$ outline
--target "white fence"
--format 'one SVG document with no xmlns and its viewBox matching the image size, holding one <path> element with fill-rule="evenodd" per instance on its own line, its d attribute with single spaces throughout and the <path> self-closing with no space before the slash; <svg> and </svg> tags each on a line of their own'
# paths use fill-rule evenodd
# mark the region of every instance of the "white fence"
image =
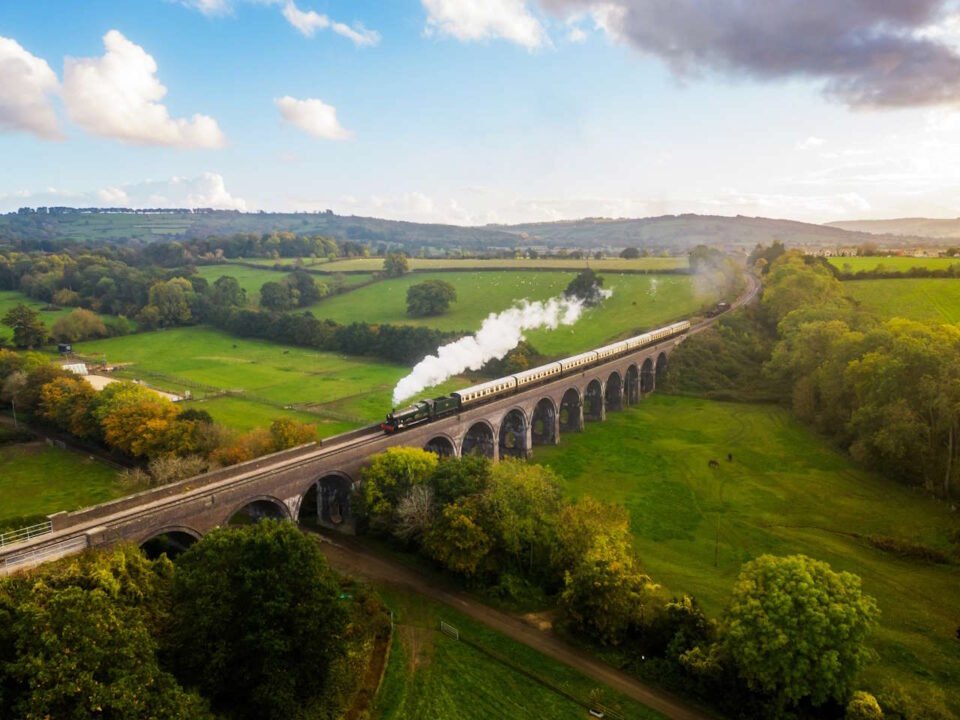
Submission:
<svg viewBox="0 0 960 720">
<path fill-rule="evenodd" d="M 49 560 L 53 560 L 80 552 L 88 547 L 88 541 L 86 535 L 78 535 L 30 550 L 27 550 L 4 557 L 0 569 L 7 570 L 21 566 L 33 566 Z"/>
<path fill-rule="evenodd" d="M 11 545 L 42 535 L 46 534 L 52 531 L 52 524 L 49 520 L 42 523 L 4 533 L 0 533 L 0 547 Z"/>
</svg>

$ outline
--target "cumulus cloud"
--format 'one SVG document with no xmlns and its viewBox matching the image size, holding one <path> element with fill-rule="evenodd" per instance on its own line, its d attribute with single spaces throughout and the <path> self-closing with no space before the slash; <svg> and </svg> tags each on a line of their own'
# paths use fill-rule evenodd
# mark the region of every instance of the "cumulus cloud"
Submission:
<svg viewBox="0 0 960 720">
<path fill-rule="evenodd" d="M 233 195 L 227 190 L 223 176 L 213 172 L 205 172 L 195 177 L 176 177 L 160 180 L 148 180 L 131 184 L 110 186 L 94 191 L 73 191 L 51 187 L 36 191 L 21 191 L 0 195 L 0 210 L 11 210 L 23 206 L 40 206 L 61 205 L 77 207 L 123 207 L 136 209 L 151 208 L 208 208 L 245 211 L 248 206 L 244 200 Z"/>
<path fill-rule="evenodd" d="M 31 54 L 13 39 L 0 36 L 0 131 L 26 131 L 45 139 L 55 139 L 61 137 L 50 97 L 60 89 L 57 77 L 46 61 Z"/>
<path fill-rule="evenodd" d="M 678 76 L 686 78 L 712 72 L 765 79 L 804 78 L 821 81 L 826 96 L 856 108 L 906 107 L 960 102 L 960 52 L 935 29 L 951 23 L 952 0 L 835 0 L 828 2 L 780 0 L 746 3 L 741 0 L 573 0 L 538 0 L 542 9 L 564 18 L 576 13 L 592 12 L 598 26 L 615 39 L 663 60 Z M 434 0 L 442 4 L 469 5 L 455 0 Z"/>
<path fill-rule="evenodd" d="M 219 148 L 226 143 L 217 121 L 208 115 L 196 114 L 189 119 L 171 117 L 168 109 L 160 102 L 168 91 L 156 77 L 157 63 L 150 54 L 115 30 L 111 30 L 103 37 L 106 53 L 100 58 L 66 58 L 64 67 L 63 98 L 70 118 L 88 132 L 134 144 L 189 148 Z"/>
<path fill-rule="evenodd" d="M 427 32 L 450 36 L 462 41 L 479 41 L 493 39 L 505 39 L 532 50 L 551 43 L 544 27 L 532 13 L 525 0 L 421 0 L 427 15 Z"/>
<path fill-rule="evenodd" d="M 345 140 L 353 137 L 353 133 L 342 127 L 336 115 L 336 108 L 318 99 L 309 98 L 301 100 L 288 96 L 284 96 L 274 101 L 284 119 L 291 124 L 316 137 L 332 140 Z"/>
<path fill-rule="evenodd" d="M 125 190 L 117 187 L 107 187 L 97 191 L 97 197 L 99 201 L 103 206 L 116 207 L 130 207 L 130 199 Z"/>
<path fill-rule="evenodd" d="M 288 0 L 285 4 L 282 12 L 285 19 L 305 37 L 313 37 L 316 31 L 330 29 L 334 32 L 351 40 L 356 46 L 370 46 L 375 45 L 381 40 L 378 32 L 366 28 L 358 22 L 352 27 L 340 22 L 333 21 L 327 15 L 318 13 L 312 10 L 306 11 L 300 10 L 292 0 Z"/>
</svg>

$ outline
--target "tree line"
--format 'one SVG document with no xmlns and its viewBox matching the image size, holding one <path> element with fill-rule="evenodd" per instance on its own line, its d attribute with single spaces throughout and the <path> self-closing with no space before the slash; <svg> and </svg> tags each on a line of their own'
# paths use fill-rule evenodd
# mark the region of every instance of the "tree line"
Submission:
<svg viewBox="0 0 960 720">
<path fill-rule="evenodd" d="M 556 606 L 564 633 L 589 641 L 630 668 L 704 700 L 734 717 L 812 718 L 878 718 L 882 715 L 851 715 L 846 706 L 881 709 L 874 696 L 854 690 L 857 674 L 871 657 L 864 644 L 879 615 L 875 601 L 861 591 L 860 578 L 804 556 L 762 556 L 744 565 L 723 616 L 710 620 L 692 596 L 672 596 L 649 576 L 633 548 L 629 514 L 623 507 L 584 496 L 574 501 L 564 498 L 554 472 L 545 467 L 507 458 L 494 465 L 484 457 L 438 458 L 435 454 L 414 448 L 392 448 L 372 458 L 354 501 L 361 531 L 374 533 L 427 557 L 480 593 L 521 605 Z"/>
<path fill-rule="evenodd" d="M 146 464 L 147 471 L 136 471 L 131 479 L 152 484 L 162 484 L 192 476 L 216 467 L 235 464 L 266 454 L 316 440 L 316 427 L 279 417 L 269 427 L 238 434 L 214 422 L 208 412 L 191 408 L 186 409 L 140 384 L 125 381 L 111 383 L 98 393 L 84 378 L 53 364 L 47 356 L 37 353 L 18 353 L 0 348 L 0 399 L 20 414 L 39 424 L 71 435 L 83 441 L 118 453 L 124 458 Z"/>
<path fill-rule="evenodd" d="M 772 262 L 766 263 L 763 252 L 757 251 L 758 267 L 765 273 L 763 298 L 758 309 L 720 322 L 717 329 L 689 339 L 672 358 L 668 384 L 677 389 L 738 397 L 762 396 L 788 403 L 799 418 L 830 438 L 865 466 L 902 483 L 919 486 L 943 498 L 960 496 L 960 329 L 956 325 L 926 323 L 900 318 L 884 319 L 865 310 L 846 295 L 834 269 L 822 259 L 778 249 Z"/>
</svg>

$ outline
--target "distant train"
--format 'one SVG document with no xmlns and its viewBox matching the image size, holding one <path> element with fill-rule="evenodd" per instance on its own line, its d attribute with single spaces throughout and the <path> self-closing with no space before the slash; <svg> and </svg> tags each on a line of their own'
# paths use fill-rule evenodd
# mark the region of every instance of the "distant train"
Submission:
<svg viewBox="0 0 960 720">
<path fill-rule="evenodd" d="M 687 320 L 584 353 L 505 377 L 472 386 L 443 397 L 420 401 L 402 410 L 389 412 L 380 428 L 390 434 L 457 413 L 462 410 L 512 394 L 528 387 L 581 372 L 590 367 L 640 349 L 686 333 L 692 326 Z"/>
</svg>

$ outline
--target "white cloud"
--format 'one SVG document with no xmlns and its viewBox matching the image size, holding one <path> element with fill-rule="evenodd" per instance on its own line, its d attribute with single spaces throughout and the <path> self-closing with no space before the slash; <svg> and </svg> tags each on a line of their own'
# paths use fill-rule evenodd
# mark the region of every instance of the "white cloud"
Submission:
<svg viewBox="0 0 960 720">
<path fill-rule="evenodd" d="M 812 149 L 823 146 L 827 141 L 822 138 L 814 136 L 810 136 L 796 143 L 796 149 L 803 151 Z"/>
<path fill-rule="evenodd" d="M 31 54 L 13 39 L 0 37 L 0 130 L 26 131 L 45 139 L 56 139 L 60 137 L 57 121 L 49 95 L 56 93 L 59 87 L 57 77 L 46 61 Z"/>
<path fill-rule="evenodd" d="M 351 40 L 357 46 L 370 46 L 378 44 L 380 40 L 380 36 L 378 32 L 365 28 L 362 24 L 356 23 L 353 28 L 345 24 L 331 20 L 327 15 L 318 13 L 312 10 L 306 11 L 300 10 L 292 0 L 287 0 L 282 11 L 284 18 L 305 37 L 313 37 L 316 31 L 330 29 L 334 32 Z"/>
<path fill-rule="evenodd" d="M 353 137 L 353 133 L 342 127 L 337 118 L 336 108 L 317 99 L 306 99 L 300 100 L 289 96 L 285 96 L 274 101 L 284 119 L 290 123 L 313 136 L 331 140 L 345 140 Z"/>
<path fill-rule="evenodd" d="M 230 0 L 180 0 L 180 3 L 185 6 L 199 11 L 205 15 L 212 16 L 226 15 L 232 12 L 232 6 Z"/>
<path fill-rule="evenodd" d="M 126 207 L 135 209 L 152 208 L 208 208 L 245 211 L 247 207 L 245 200 L 234 196 L 227 190 L 223 176 L 213 172 L 205 172 L 195 177 L 175 177 L 163 180 L 150 180 L 124 185 L 108 186 L 96 191 L 71 191 L 51 187 L 38 191 L 20 191 L 0 195 L 0 210 L 10 210 L 25 206 L 44 206 L 61 205 L 77 207 Z"/>
<path fill-rule="evenodd" d="M 122 189 L 117 187 L 107 187 L 98 191 L 97 195 L 98 199 L 104 206 L 119 207 L 128 207 L 130 204 L 130 199 L 126 192 Z"/>
<path fill-rule="evenodd" d="M 492 39 L 505 39 L 531 50 L 550 44 L 546 31 L 538 19 L 531 13 L 524 0 L 420 0 L 427 13 L 427 34 L 437 33 L 450 36 L 462 41 L 478 41 Z"/>
<path fill-rule="evenodd" d="M 189 148 L 217 148 L 225 145 L 225 138 L 214 118 L 196 113 L 191 119 L 171 118 L 166 107 L 160 101 L 168 91 L 156 78 L 157 64 L 150 54 L 115 30 L 111 30 L 103 38 L 106 54 L 99 58 L 66 58 L 64 72 L 63 97 L 71 119 L 90 133 L 134 144 Z"/>
<path fill-rule="evenodd" d="M 282 14 L 289 24 L 306 37 L 312 38 L 318 30 L 329 30 L 350 40 L 359 47 L 373 46 L 378 44 L 381 38 L 379 32 L 366 28 L 361 22 L 356 22 L 352 26 L 332 19 L 328 16 L 312 10 L 301 10 L 293 0 L 179 0 L 180 4 L 200 12 L 208 17 L 223 16 L 232 14 L 237 3 L 244 1 L 250 4 L 273 6 L 282 6 Z"/>
</svg>

